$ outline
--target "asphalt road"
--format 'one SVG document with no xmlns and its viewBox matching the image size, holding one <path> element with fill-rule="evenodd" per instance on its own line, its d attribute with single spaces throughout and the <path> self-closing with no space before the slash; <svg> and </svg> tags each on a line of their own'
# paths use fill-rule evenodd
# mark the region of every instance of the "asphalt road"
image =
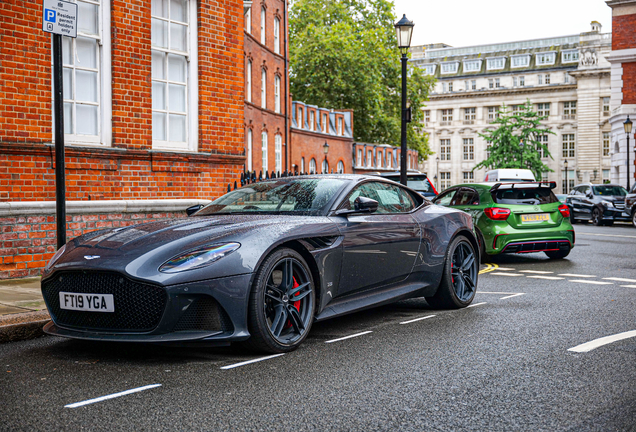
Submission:
<svg viewBox="0 0 636 432">
<path fill-rule="evenodd" d="M 567 350 L 602 337 L 636 330 L 636 230 L 628 225 L 608 227 L 576 225 L 577 246 L 564 261 L 550 261 L 542 254 L 503 257 L 481 274 L 474 306 L 460 311 L 432 311 L 423 299 L 410 300 L 314 325 L 306 344 L 293 353 L 235 367 L 239 363 L 263 357 L 230 349 L 180 348 L 80 342 L 51 337 L 0 345 L 0 430 L 254 430 L 385 430 L 444 431 L 455 430 L 636 431 L 636 336 L 617 341 L 583 353 Z M 133 389 L 137 392 L 76 407 L 69 405 Z"/>
</svg>

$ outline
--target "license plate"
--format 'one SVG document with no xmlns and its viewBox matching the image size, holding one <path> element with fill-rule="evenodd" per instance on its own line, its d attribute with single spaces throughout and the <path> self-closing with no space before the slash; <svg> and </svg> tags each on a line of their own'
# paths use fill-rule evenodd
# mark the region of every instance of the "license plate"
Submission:
<svg viewBox="0 0 636 432">
<path fill-rule="evenodd" d="M 110 294 L 91 294 L 81 293 L 59 292 L 60 309 L 95 312 L 114 312 L 114 297 Z"/>
<path fill-rule="evenodd" d="M 524 222 L 533 222 L 548 221 L 549 219 L 549 215 L 548 213 L 545 213 L 541 214 L 531 214 L 521 215 L 521 221 Z"/>
</svg>

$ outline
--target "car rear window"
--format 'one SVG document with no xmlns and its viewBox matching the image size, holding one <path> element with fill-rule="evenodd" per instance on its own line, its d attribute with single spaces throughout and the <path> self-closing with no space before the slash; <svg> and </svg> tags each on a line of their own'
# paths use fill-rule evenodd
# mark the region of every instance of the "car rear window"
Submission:
<svg viewBox="0 0 636 432">
<path fill-rule="evenodd" d="M 512 188 L 510 189 L 499 189 L 493 193 L 493 200 L 497 203 L 501 204 L 524 205 L 536 205 L 554 203 L 559 201 L 549 188 Z"/>
</svg>

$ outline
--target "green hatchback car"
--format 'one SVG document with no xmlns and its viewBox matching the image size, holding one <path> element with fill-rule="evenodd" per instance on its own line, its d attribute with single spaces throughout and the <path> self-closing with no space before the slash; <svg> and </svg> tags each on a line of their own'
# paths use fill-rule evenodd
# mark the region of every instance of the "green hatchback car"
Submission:
<svg viewBox="0 0 636 432">
<path fill-rule="evenodd" d="M 454 186 L 441 193 L 433 200 L 434 204 L 460 209 L 472 215 L 479 243 L 482 262 L 489 262 L 491 256 L 505 253 L 521 253 L 544 252 L 550 259 L 560 259 L 567 256 L 575 243 L 575 233 L 570 221 L 569 208 L 558 200 L 551 190 L 556 186 L 556 182 L 524 182 L 522 183 L 489 183 L 465 184 Z"/>
</svg>

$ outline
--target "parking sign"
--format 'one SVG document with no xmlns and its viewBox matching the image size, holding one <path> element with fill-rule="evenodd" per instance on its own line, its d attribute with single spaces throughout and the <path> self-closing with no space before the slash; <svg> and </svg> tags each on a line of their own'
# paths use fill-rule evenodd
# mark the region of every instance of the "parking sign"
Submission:
<svg viewBox="0 0 636 432">
<path fill-rule="evenodd" d="M 43 5 L 42 28 L 45 32 L 62 35 L 62 36 L 77 37 L 77 4 L 60 0 L 43 0 Z"/>
</svg>

